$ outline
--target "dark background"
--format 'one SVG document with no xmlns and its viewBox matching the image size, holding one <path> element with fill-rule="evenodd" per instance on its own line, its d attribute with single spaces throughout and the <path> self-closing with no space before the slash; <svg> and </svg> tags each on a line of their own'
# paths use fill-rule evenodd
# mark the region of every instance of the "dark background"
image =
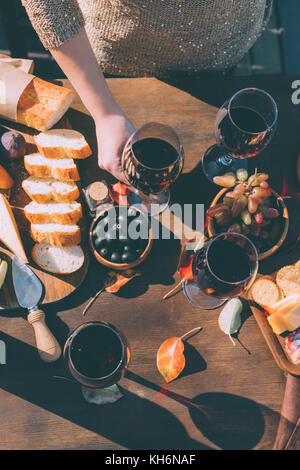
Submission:
<svg viewBox="0 0 300 470">
<path fill-rule="evenodd" d="M 300 74 L 300 56 L 299 52 L 300 34 L 300 0 L 273 0 L 273 11 L 270 21 L 262 35 L 238 65 L 232 73 L 239 76 L 258 75 L 277 75 L 282 74 L 291 75 Z M 0 52 L 15 57 L 27 57 L 35 60 L 35 74 L 45 79 L 56 78 L 64 78 L 64 74 L 52 58 L 48 51 L 44 49 L 28 18 L 25 10 L 20 0 L 13 0 L 5 1 L 1 0 L 0 5 Z"/>
</svg>

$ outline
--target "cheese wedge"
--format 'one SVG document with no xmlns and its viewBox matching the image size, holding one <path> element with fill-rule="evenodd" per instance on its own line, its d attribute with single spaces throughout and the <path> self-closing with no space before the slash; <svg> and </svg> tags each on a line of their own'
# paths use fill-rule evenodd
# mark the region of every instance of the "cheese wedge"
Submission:
<svg viewBox="0 0 300 470">
<path fill-rule="evenodd" d="M 268 321 L 272 328 L 275 334 L 280 334 L 286 331 L 293 331 L 299 327 L 300 327 L 300 304 L 292 308 L 288 313 L 282 314 L 279 313 L 268 316 Z"/>
<path fill-rule="evenodd" d="M 27 258 L 24 250 L 19 232 L 12 210 L 6 198 L 0 193 L 0 241 L 4 243 L 15 255 L 21 259 L 26 263 L 29 263 Z"/>
<path fill-rule="evenodd" d="M 300 295 L 293 295 L 286 298 L 274 304 L 270 310 L 274 313 L 267 317 L 269 323 L 273 330 L 275 334 L 280 334 L 286 331 L 292 331 L 300 327 Z M 274 307 L 277 306 L 277 308 Z"/>
<path fill-rule="evenodd" d="M 300 296 L 299 294 L 296 294 L 289 296 L 275 303 L 271 306 L 269 306 L 267 310 L 268 310 L 269 314 L 277 314 L 279 313 L 284 314 L 290 311 L 291 309 L 292 308 L 298 304 L 300 304 Z"/>
</svg>

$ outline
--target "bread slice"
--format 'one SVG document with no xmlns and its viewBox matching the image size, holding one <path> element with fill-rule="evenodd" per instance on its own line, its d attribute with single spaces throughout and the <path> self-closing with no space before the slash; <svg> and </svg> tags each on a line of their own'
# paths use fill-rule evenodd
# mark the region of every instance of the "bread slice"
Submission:
<svg viewBox="0 0 300 470">
<path fill-rule="evenodd" d="M 78 187 L 75 182 L 66 182 L 58 181 L 52 178 L 42 178 L 44 179 L 33 177 L 31 176 L 22 182 L 22 186 L 24 190 L 31 199 L 36 202 L 41 204 L 45 204 L 51 202 L 51 201 L 68 203 L 76 200 L 80 195 Z"/>
<path fill-rule="evenodd" d="M 61 158 L 68 158 L 83 159 L 89 157 L 92 153 L 90 148 L 83 135 L 79 132 L 72 129 L 53 129 L 46 132 L 38 134 L 35 138 L 35 142 L 38 148 L 39 152 L 48 158 L 52 158 L 56 159 Z"/>
<path fill-rule="evenodd" d="M 75 163 L 73 159 L 68 158 L 60 159 L 49 159 L 38 153 L 33 153 L 35 154 L 26 155 L 24 159 L 24 164 L 26 169 L 30 175 L 39 178 L 46 178 L 51 177 L 60 181 L 79 181 L 80 177 Z"/>
<path fill-rule="evenodd" d="M 56 124 L 66 112 L 75 96 L 75 94 L 72 90 L 50 83 L 39 78 L 35 77 L 27 86 L 20 97 L 17 106 L 17 122 L 32 127 L 41 131 L 46 131 Z"/>
<path fill-rule="evenodd" d="M 70 274 L 80 269 L 84 262 L 84 255 L 83 251 L 79 245 L 63 248 L 52 246 L 47 243 L 36 243 L 32 250 L 32 257 L 35 263 L 45 270 L 52 273 L 59 274 Z"/>
<path fill-rule="evenodd" d="M 256 303 L 264 308 L 268 308 L 277 302 L 282 298 L 282 294 L 279 288 L 273 280 L 267 277 L 264 277 L 257 280 L 253 285 L 250 290 L 250 294 L 252 298 Z"/>
<path fill-rule="evenodd" d="M 75 224 L 79 221 L 82 216 L 82 209 L 81 204 L 77 202 L 65 203 L 60 203 L 52 202 L 45 204 L 40 204 L 33 201 L 24 207 L 24 212 L 26 217 L 31 223 L 36 224 L 55 224 L 70 225 Z"/>
<path fill-rule="evenodd" d="M 71 247 L 79 244 L 81 240 L 80 226 L 76 225 L 48 224 L 31 224 L 31 235 L 34 241 L 39 243 L 44 242 L 48 243 L 51 245 L 59 247 Z"/>
<path fill-rule="evenodd" d="M 294 265 L 285 266 L 278 271 L 276 276 L 276 280 L 277 284 L 281 289 L 286 297 L 295 294 L 300 294 L 300 266 L 299 261 Z"/>
</svg>

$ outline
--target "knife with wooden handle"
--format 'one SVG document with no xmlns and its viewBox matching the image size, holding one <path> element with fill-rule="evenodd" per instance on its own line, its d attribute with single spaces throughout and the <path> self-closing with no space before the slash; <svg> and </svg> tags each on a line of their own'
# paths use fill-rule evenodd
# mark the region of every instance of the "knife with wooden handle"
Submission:
<svg viewBox="0 0 300 470">
<path fill-rule="evenodd" d="M 41 282 L 33 272 L 25 263 L 15 256 L 13 256 L 12 263 L 12 274 L 14 287 L 17 299 L 20 306 L 27 309 L 29 313 L 27 317 L 28 322 L 33 326 L 38 352 L 42 360 L 46 362 L 54 362 L 61 356 L 61 349 L 59 344 L 48 327 L 45 322 L 45 314 L 42 310 L 38 308 L 38 304 L 42 296 L 43 290 L 43 286 Z"/>
</svg>

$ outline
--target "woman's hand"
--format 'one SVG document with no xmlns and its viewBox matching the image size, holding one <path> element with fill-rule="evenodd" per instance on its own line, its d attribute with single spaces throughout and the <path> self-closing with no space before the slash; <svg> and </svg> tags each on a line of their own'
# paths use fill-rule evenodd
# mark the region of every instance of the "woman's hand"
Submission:
<svg viewBox="0 0 300 470">
<path fill-rule="evenodd" d="M 130 136 L 135 131 L 134 127 L 123 113 L 109 115 L 95 119 L 96 130 L 98 146 L 98 161 L 100 168 L 104 169 L 113 174 L 120 181 L 126 182 L 121 165 L 121 159 L 124 146 Z"/>
</svg>

